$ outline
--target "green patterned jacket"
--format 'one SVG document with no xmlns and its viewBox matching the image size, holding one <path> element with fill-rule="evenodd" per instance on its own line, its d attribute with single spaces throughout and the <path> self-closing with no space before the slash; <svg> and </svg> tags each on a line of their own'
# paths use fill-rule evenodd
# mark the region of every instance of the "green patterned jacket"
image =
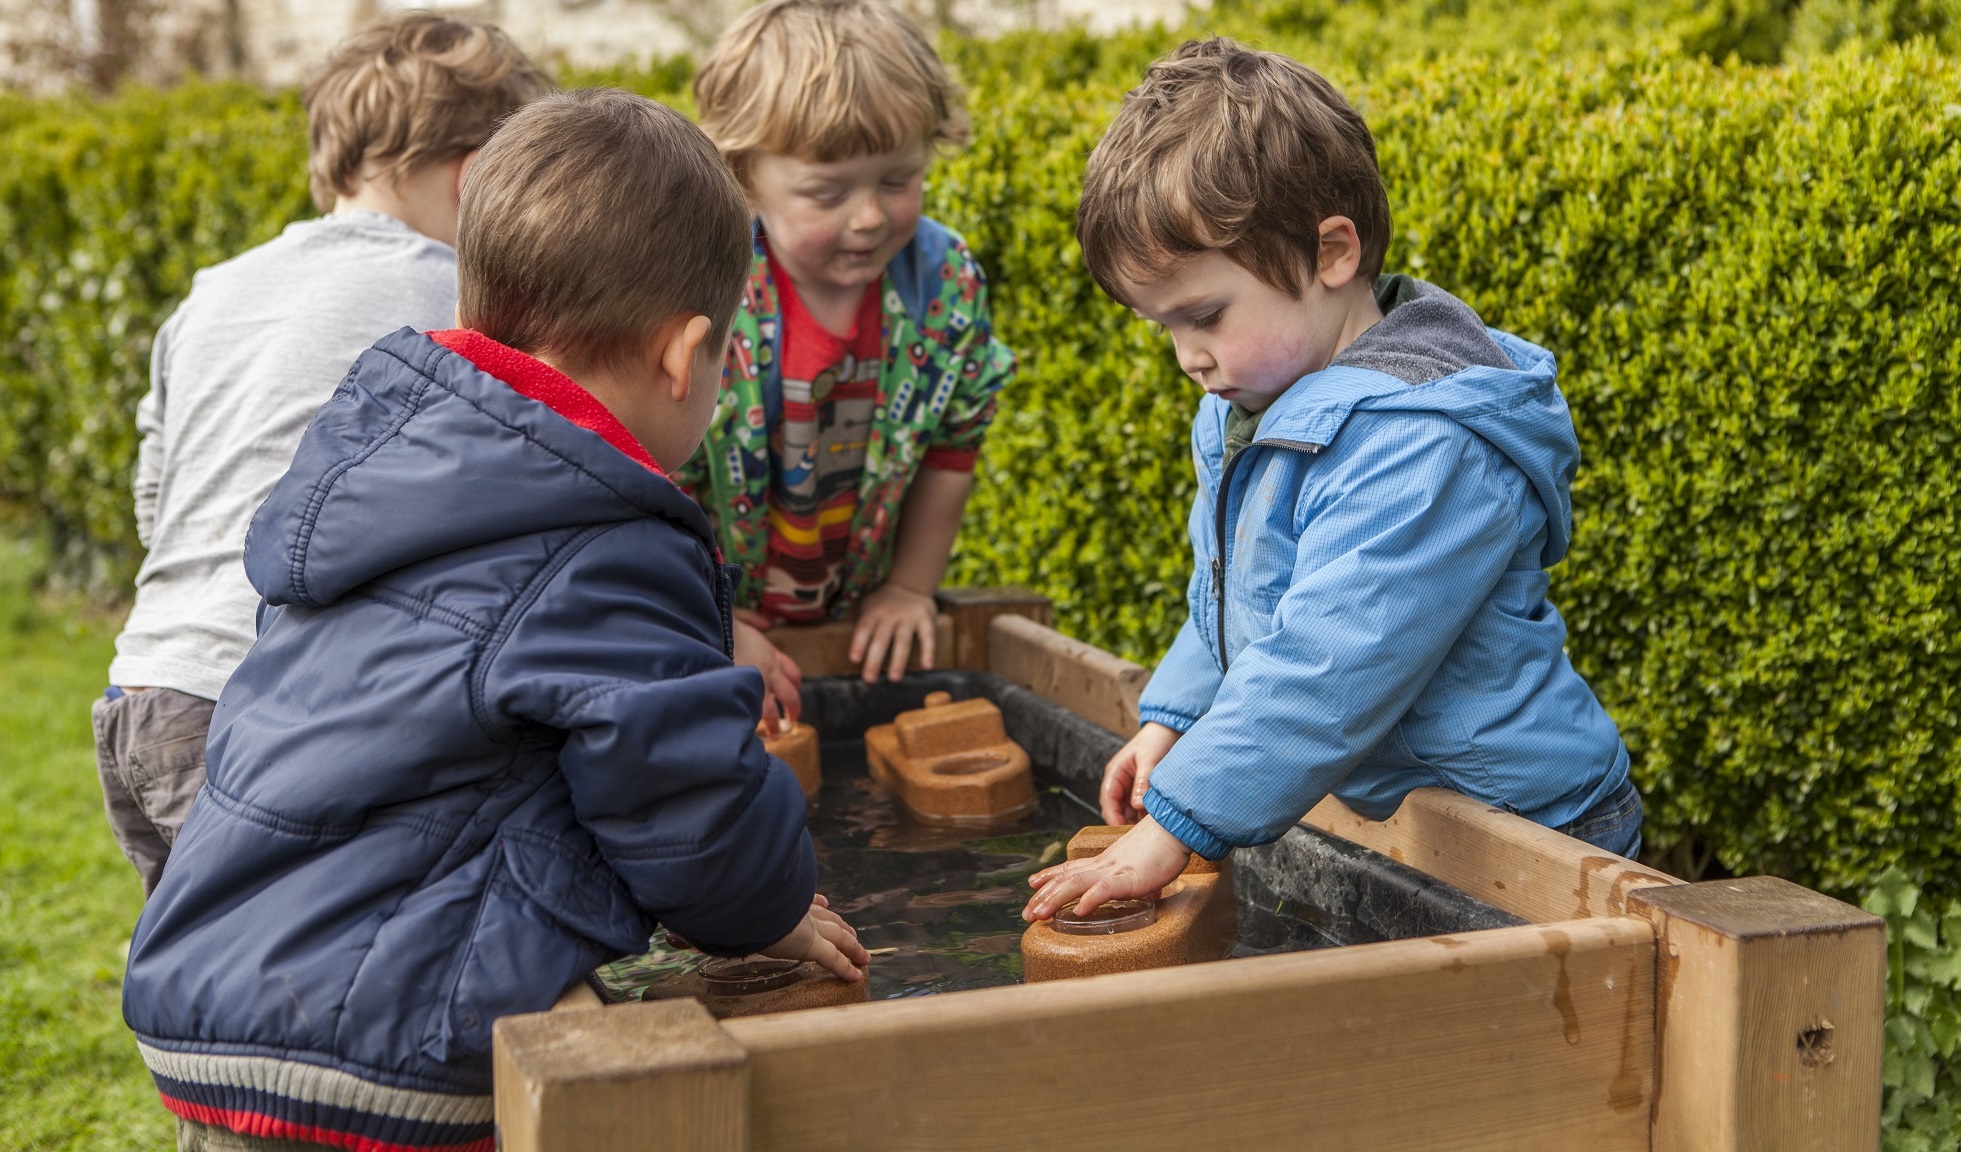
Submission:
<svg viewBox="0 0 1961 1152">
<path fill-rule="evenodd" d="M 889 572 L 902 503 L 916 473 L 936 452 L 968 457 L 979 448 L 996 410 L 996 395 L 1016 370 L 1013 353 L 993 336 L 984 273 L 961 239 L 939 223 L 922 217 L 915 239 L 888 265 L 882 284 L 882 326 L 885 352 L 868 450 L 840 586 L 829 607 L 833 616 L 843 616 Z M 675 479 L 709 512 L 726 559 L 743 570 L 736 603 L 753 608 L 760 602 L 767 541 L 768 494 L 772 471 L 768 427 L 781 410 L 781 317 L 779 300 L 759 230 L 748 285 L 735 321 L 716 412 L 700 449 Z"/>
</svg>

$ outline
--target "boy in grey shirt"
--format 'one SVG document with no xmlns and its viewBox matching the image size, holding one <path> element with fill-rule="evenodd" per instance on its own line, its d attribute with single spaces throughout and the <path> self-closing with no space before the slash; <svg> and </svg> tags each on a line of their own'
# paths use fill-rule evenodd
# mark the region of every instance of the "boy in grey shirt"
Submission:
<svg viewBox="0 0 1961 1152">
<path fill-rule="evenodd" d="M 464 169 L 503 118 L 551 85 L 499 29 L 477 22 L 414 12 L 376 24 L 340 44 L 306 89 L 312 192 L 325 217 L 289 226 L 278 238 L 196 275 L 191 293 L 158 332 L 152 352 L 152 389 L 137 408 L 140 448 L 134 494 L 140 539 L 149 550 L 109 675 L 112 686 L 92 711 L 107 812 L 121 847 L 151 892 L 203 779 L 206 734 L 219 692 L 254 640 L 258 598 L 242 570 L 243 541 L 252 516 L 290 462 L 302 432 L 362 351 L 397 328 L 440 329 L 454 324 L 457 209 Z"/>
</svg>

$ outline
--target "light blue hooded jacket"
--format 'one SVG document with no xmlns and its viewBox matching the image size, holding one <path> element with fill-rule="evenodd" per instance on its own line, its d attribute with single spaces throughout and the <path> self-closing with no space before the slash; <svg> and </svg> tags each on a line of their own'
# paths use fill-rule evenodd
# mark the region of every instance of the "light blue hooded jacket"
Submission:
<svg viewBox="0 0 1961 1152">
<path fill-rule="evenodd" d="M 1473 310 L 1440 289 L 1398 276 L 1378 291 L 1393 308 L 1327 368 L 1302 378 L 1269 406 L 1250 445 L 1224 465 L 1228 402 L 1207 395 L 1194 424 L 1192 446 L 1200 489 L 1189 520 L 1196 565 L 1188 596 L 1190 615 L 1142 696 L 1141 717 L 1185 733 L 1152 773 L 1144 807 L 1163 826 L 1204 857 L 1274 840 L 1331 791 L 1366 817 L 1386 818 L 1415 787 L 1442 786 L 1556 827 L 1577 819 L 1627 781 L 1627 752 L 1614 724 L 1562 651 L 1567 629 L 1547 596 L 1547 570 L 1565 555 L 1571 539 L 1570 484 L 1578 463 L 1578 442 L 1550 352 L 1479 322 Z"/>
</svg>

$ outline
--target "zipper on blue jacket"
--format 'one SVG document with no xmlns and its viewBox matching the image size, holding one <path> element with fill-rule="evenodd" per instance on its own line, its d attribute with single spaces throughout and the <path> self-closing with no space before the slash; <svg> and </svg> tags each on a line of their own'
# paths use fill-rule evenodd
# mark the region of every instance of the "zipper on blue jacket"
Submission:
<svg viewBox="0 0 1961 1152">
<path fill-rule="evenodd" d="M 733 613 L 735 590 L 740 567 L 735 565 L 717 565 L 717 604 L 722 620 L 725 655 L 733 661 L 734 653 Z"/>
<path fill-rule="evenodd" d="M 1242 449 L 1225 465 L 1215 506 L 1216 548 L 1212 563 L 1213 591 L 1217 605 L 1217 645 L 1222 674 L 1228 671 L 1230 666 L 1226 637 L 1226 601 L 1225 597 L 1228 532 L 1227 507 L 1232 477 L 1237 466 L 1255 447 L 1265 445 L 1301 452 L 1309 455 L 1318 454 L 1324 446 L 1316 443 L 1276 440 L 1255 441 Z"/>
</svg>

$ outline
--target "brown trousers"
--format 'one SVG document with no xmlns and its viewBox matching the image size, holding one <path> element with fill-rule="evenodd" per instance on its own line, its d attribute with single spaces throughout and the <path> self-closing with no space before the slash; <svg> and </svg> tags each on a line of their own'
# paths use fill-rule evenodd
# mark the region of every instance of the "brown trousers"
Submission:
<svg viewBox="0 0 1961 1152">
<path fill-rule="evenodd" d="M 116 699 L 99 698 L 91 709 L 99 771 L 108 817 L 121 849 L 140 874 L 146 897 L 155 889 L 170 850 L 206 777 L 205 746 L 215 702 L 162 687 L 129 692 Z"/>
</svg>

